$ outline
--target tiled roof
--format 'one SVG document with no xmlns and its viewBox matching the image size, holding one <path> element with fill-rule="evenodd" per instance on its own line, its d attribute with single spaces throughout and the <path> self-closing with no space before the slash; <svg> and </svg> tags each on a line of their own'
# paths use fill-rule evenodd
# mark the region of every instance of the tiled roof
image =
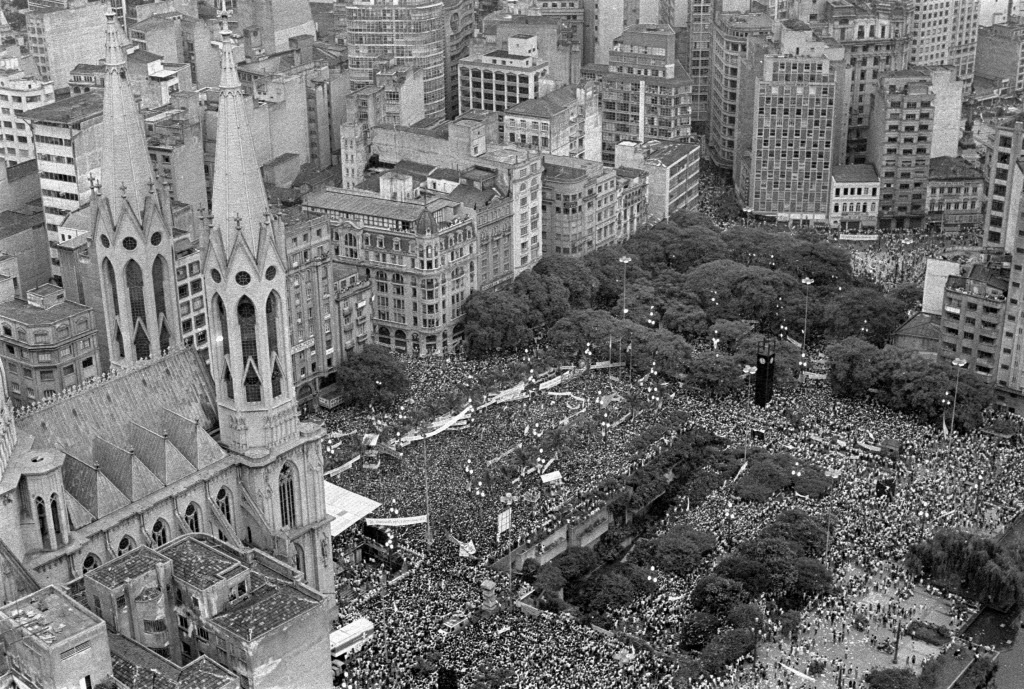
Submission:
<svg viewBox="0 0 1024 689">
<path fill-rule="evenodd" d="M 113 588 L 121 584 L 128 579 L 133 579 L 155 568 L 158 563 L 171 562 L 170 558 L 145 546 L 140 546 L 121 556 L 88 572 L 86 576 L 109 588 Z"/>
<path fill-rule="evenodd" d="M 17 428 L 36 437 L 34 447 L 58 447 L 82 459 L 92 456 L 92 439 L 99 436 L 121 448 L 129 448 L 132 422 L 160 433 L 166 431 L 170 440 L 192 464 L 198 467 L 216 445 L 204 432 L 197 437 L 196 421 L 201 431 L 212 429 L 217 421 L 216 401 L 213 383 L 205 366 L 194 350 L 183 349 L 143 363 L 134 369 L 88 385 L 80 391 L 19 417 L 16 421 Z"/>
<path fill-rule="evenodd" d="M 983 180 L 984 176 L 980 169 L 972 165 L 967 161 L 961 158 L 946 156 L 932 158 L 929 162 L 928 180 L 961 180 L 970 179 L 979 181 Z"/>
<path fill-rule="evenodd" d="M 573 86 L 564 86 L 549 93 L 539 98 L 522 101 L 506 110 L 506 115 L 514 115 L 528 117 L 551 117 L 574 105 L 576 101 L 576 92 Z"/>
<path fill-rule="evenodd" d="M 286 624 L 296 617 L 315 607 L 319 604 L 317 600 L 292 585 L 269 583 L 256 589 L 252 593 L 229 604 L 225 610 L 212 620 L 225 629 L 248 640 L 255 640 L 278 627 Z"/>
<path fill-rule="evenodd" d="M 422 204 L 401 202 L 342 191 L 334 191 L 326 190 L 310 192 L 303 201 L 304 205 L 317 208 L 373 217 L 379 217 L 414 222 L 424 214 L 425 208 Z"/>
<path fill-rule="evenodd" d="M 225 573 L 239 566 L 239 561 L 217 550 L 194 538 L 185 538 L 174 541 L 159 551 L 174 562 L 174 576 L 199 589 L 203 590 L 222 580 Z"/>
<path fill-rule="evenodd" d="M 230 686 L 236 686 L 237 682 L 236 677 L 233 673 L 207 656 L 201 656 L 181 669 L 178 679 L 177 689 L 219 689 Z"/>
</svg>

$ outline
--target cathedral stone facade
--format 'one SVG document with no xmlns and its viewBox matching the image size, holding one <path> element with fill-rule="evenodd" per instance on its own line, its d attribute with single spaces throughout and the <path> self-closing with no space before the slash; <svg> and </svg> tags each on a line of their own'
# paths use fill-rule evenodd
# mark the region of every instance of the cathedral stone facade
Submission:
<svg viewBox="0 0 1024 689">
<path fill-rule="evenodd" d="M 221 97 L 212 210 L 201 237 L 213 325 L 211 369 L 207 369 L 193 349 L 181 349 L 171 270 L 171 220 L 166 200 L 148 168 L 142 120 L 125 78 L 124 34 L 112 15 L 108 19 L 102 180 L 93 194 L 94 231 L 91 240 L 100 267 L 113 374 L 13 418 L 9 400 L 0 403 L 0 594 L 6 602 L 47 584 L 67 582 L 141 545 L 157 547 L 185 533 L 206 533 L 233 545 L 254 546 L 296 566 L 309 586 L 333 598 L 334 582 L 329 522 L 325 509 L 320 426 L 299 422 L 287 357 L 291 345 L 281 298 L 285 293 L 282 226 L 268 208 L 232 55 L 235 44 L 225 21 L 220 44 L 222 52 Z"/>
</svg>

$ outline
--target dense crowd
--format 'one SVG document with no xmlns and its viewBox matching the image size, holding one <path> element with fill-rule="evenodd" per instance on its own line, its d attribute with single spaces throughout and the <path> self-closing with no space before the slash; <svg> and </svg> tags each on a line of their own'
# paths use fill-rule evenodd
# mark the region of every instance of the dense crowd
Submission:
<svg viewBox="0 0 1024 689">
<path fill-rule="evenodd" d="M 971 233 L 943 234 L 886 234 L 883 239 L 851 250 L 851 262 L 855 274 L 865 276 L 888 289 L 906 283 L 921 284 L 924 279 L 928 259 L 960 261 L 975 250 L 978 238 Z"/>
<path fill-rule="evenodd" d="M 504 602 L 513 594 L 509 575 L 486 567 L 487 559 L 554 527 L 573 509 L 592 509 L 594 488 L 606 477 L 626 474 L 638 461 L 631 442 L 646 428 L 675 411 L 685 412 L 693 423 L 741 445 L 753 427 L 764 432 L 757 444 L 819 467 L 836 479 L 828 496 L 816 502 L 785 493 L 764 504 L 739 502 L 725 485 L 692 511 L 680 505 L 667 514 L 662 531 L 681 523 L 717 536 L 719 553 L 696 574 L 706 573 L 717 559 L 784 510 L 796 507 L 822 517 L 833 529 L 825 558 L 841 584 L 836 595 L 812 603 L 798 642 L 784 649 L 778 629 L 766 629 L 761 643 L 779 645 L 779 654 L 733 668 L 732 687 L 784 687 L 799 677 L 791 671 L 816 657 L 819 638 L 841 639 L 864 611 L 862 593 L 876 585 L 905 596 L 911 587 L 899 565 L 911 544 L 942 525 L 989 534 L 997 532 L 1020 511 L 1022 488 L 1019 472 L 1011 471 L 1019 452 L 1004 439 L 977 434 L 951 437 L 884 408 L 836 399 L 821 385 L 780 392 L 765 410 L 744 399 L 708 400 L 672 383 L 656 408 L 644 396 L 645 385 L 612 372 L 585 371 L 554 389 L 474 410 L 469 424 L 405 447 L 401 460 L 386 459 L 376 471 L 356 466 L 331 480 L 380 501 L 390 517 L 425 514 L 429 484 L 433 544 L 427 546 L 423 526 L 397 528 L 396 541 L 427 554 L 398 584 L 368 567 L 340 567 L 341 591 L 375 592 L 372 597 L 341 599 L 341 610 L 373 618 L 379 631 L 368 650 L 349 664 L 347 682 L 354 687 L 426 687 L 438 665 L 466 672 L 507 673 L 505 687 L 670 686 L 679 650 L 671 644 L 673 626 L 687 613 L 693 580 L 658 574 L 658 592 L 616 612 L 615 634 L 631 634 L 651 647 L 628 650 L 623 642 L 562 617 L 529 617 L 512 609 L 448 634 L 440 632 L 446 620 L 465 618 L 481 600 L 481 581 L 495 579 Z M 409 363 L 414 401 L 511 361 L 472 362 L 430 359 Z M 346 413 L 327 415 L 329 431 L 379 429 L 399 420 L 394 413 L 356 416 Z M 863 687 L 864 668 L 849 660 L 830 658 L 825 672 L 851 687 Z M 893 463 L 858 446 L 858 442 L 877 445 L 885 438 L 899 441 L 905 461 Z M 899 625 L 908 611 L 890 608 L 867 611 L 876 627 Z M 512 507 L 512 529 L 497 539 L 498 513 Z M 541 485 L 539 473 L 558 469 L 564 478 L 558 486 Z M 459 558 L 458 541 L 475 543 L 477 557 Z M 880 494 L 877 488 L 882 479 L 896 480 L 895 494 Z M 594 420 L 618 420 L 635 411 L 622 425 L 605 428 Z M 720 686 L 716 677 L 702 686 Z"/>
</svg>

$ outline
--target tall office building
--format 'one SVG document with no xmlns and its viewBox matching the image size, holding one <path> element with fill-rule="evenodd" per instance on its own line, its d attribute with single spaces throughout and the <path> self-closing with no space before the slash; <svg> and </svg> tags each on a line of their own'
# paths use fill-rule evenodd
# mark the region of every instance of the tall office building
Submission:
<svg viewBox="0 0 1024 689">
<path fill-rule="evenodd" d="M 398 65 L 414 67 L 423 70 L 425 116 L 429 118 L 443 118 L 446 113 L 445 97 L 446 89 L 446 10 L 442 0 L 397 0 L 391 3 L 380 0 L 349 0 L 342 9 L 345 25 L 344 39 L 347 46 L 351 83 L 354 88 L 374 84 L 374 71 L 387 65 L 392 57 Z"/>
<path fill-rule="evenodd" d="M 539 57 L 537 37 L 532 35 L 518 35 L 509 37 L 507 49 L 493 51 L 480 56 L 463 58 L 460 62 L 459 108 L 461 112 L 480 110 L 501 112 L 520 102 L 538 98 L 553 90 L 553 84 L 548 78 L 548 63 Z"/>
<path fill-rule="evenodd" d="M 958 77 L 969 84 L 973 80 L 978 38 L 978 20 L 979 0 L 914 0 L 914 11 L 912 31 L 912 51 L 911 58 L 914 65 L 929 66 L 952 65 Z"/>
<path fill-rule="evenodd" d="M 884 74 L 872 99 L 867 151 L 868 161 L 874 164 L 880 178 L 879 225 L 880 230 L 922 227 L 927 217 L 926 197 L 930 159 L 943 156 L 956 156 L 960 130 L 960 117 L 963 83 L 957 80 L 952 67 L 913 67 L 905 70 Z"/>
<path fill-rule="evenodd" d="M 445 26 L 444 60 L 445 82 L 445 114 L 447 119 L 451 119 L 458 115 L 459 81 L 459 62 L 470 55 L 470 45 L 474 33 L 475 23 L 474 0 L 444 0 Z"/>
<path fill-rule="evenodd" d="M 847 48 L 851 67 L 849 131 L 847 137 L 847 163 L 862 164 L 866 162 L 867 133 L 870 115 L 870 100 L 877 87 L 881 75 L 887 72 L 907 68 L 911 47 L 912 7 L 901 0 L 827 0 L 820 18 L 830 36 Z"/>
<path fill-rule="evenodd" d="M 690 114 L 692 83 L 687 73 L 677 61 L 675 31 L 670 26 L 649 24 L 630 27 L 614 41 L 607 66 L 589 65 L 584 69 L 585 77 L 596 79 L 600 85 L 603 115 L 602 158 L 608 164 L 614 164 L 615 146 L 622 141 L 675 140 L 690 136 Z"/>
<path fill-rule="evenodd" d="M 736 139 L 737 111 L 741 86 L 739 79 L 740 64 L 747 52 L 750 37 L 766 37 L 772 33 L 773 21 L 766 13 L 745 12 L 721 12 L 715 17 L 713 31 L 713 54 L 710 84 L 711 97 L 707 102 L 709 114 L 708 139 L 708 156 L 717 166 L 728 169 L 732 167 Z M 694 77 L 694 97 L 695 101 L 697 83 Z"/>
<path fill-rule="evenodd" d="M 584 63 L 607 64 L 615 40 L 629 27 L 641 24 L 656 24 L 660 19 L 659 2 L 647 0 L 584 0 L 584 44 L 592 49 L 592 59 Z"/>
<path fill-rule="evenodd" d="M 710 117 L 710 84 L 712 60 L 712 27 L 715 2 L 711 0 L 693 0 L 690 4 L 690 13 L 687 38 L 688 56 L 686 67 L 693 81 L 693 99 L 692 118 L 695 123 L 707 123 Z M 729 11 L 725 7 L 719 11 Z"/>
<path fill-rule="evenodd" d="M 986 27 L 979 27 L 975 71 L 975 78 L 987 79 L 997 85 L 1005 80 L 1010 90 L 1018 92 L 1024 91 L 1024 21 L 1012 16 L 1007 24 L 996 24 Z"/>
<path fill-rule="evenodd" d="M 107 4 L 100 2 L 87 2 L 83 0 L 75 0 L 66 8 L 55 8 L 29 12 L 25 15 L 28 53 L 36 65 L 41 79 L 53 82 L 55 88 L 67 87 L 72 69 L 79 63 L 95 64 L 103 57 L 104 15 Z"/>
<path fill-rule="evenodd" d="M 20 70 L 0 75 L 0 124 L 2 139 L 0 143 L 0 157 L 4 158 L 8 166 L 19 164 L 35 158 L 35 148 L 29 124 L 20 116 L 25 112 L 54 102 L 55 96 L 53 83 L 30 77 Z"/>
<path fill-rule="evenodd" d="M 60 281 L 61 271 L 56 245 L 83 233 L 63 226 L 66 217 L 83 206 L 90 198 L 93 180 L 98 176 L 102 151 L 101 127 L 103 108 L 103 94 L 90 92 L 63 99 L 24 113 L 22 118 L 29 122 L 36 151 L 44 214 L 54 276 Z"/>
<path fill-rule="evenodd" d="M 849 73 L 844 48 L 831 38 L 817 36 L 808 25 L 797 20 L 788 20 L 778 25 L 776 37 L 751 39 L 746 58 L 741 65 L 739 81 L 747 86 L 741 89 L 733 179 L 739 203 L 755 215 L 798 224 L 826 224 L 828 216 L 832 166 L 840 163 L 844 156 L 849 87 Z"/>
</svg>

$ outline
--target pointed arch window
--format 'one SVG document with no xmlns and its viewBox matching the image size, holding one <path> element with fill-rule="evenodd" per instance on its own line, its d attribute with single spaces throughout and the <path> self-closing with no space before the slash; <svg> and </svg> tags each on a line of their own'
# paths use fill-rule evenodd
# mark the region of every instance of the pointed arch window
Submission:
<svg viewBox="0 0 1024 689">
<path fill-rule="evenodd" d="M 159 344 L 161 353 L 167 351 L 170 346 L 170 336 L 166 326 L 165 280 L 165 264 L 162 256 L 157 256 L 152 267 L 153 290 L 157 319 L 160 324 L 160 331 Z"/>
<path fill-rule="evenodd" d="M 242 358 L 245 374 L 243 382 L 247 402 L 259 402 L 262 396 L 261 381 L 257 372 L 258 362 L 258 353 L 256 331 L 256 312 L 254 304 L 248 297 L 243 296 L 238 303 L 237 311 L 241 340 Z"/>
<path fill-rule="evenodd" d="M 133 341 L 135 349 L 136 359 L 144 359 L 150 357 L 150 342 L 147 329 L 144 290 L 144 279 L 142 270 L 137 262 L 133 260 L 128 262 L 125 269 L 125 277 L 127 285 L 132 323 L 135 334 Z"/>
<path fill-rule="evenodd" d="M 302 575 L 303 579 L 305 579 L 305 562 L 304 551 L 302 547 L 298 545 L 294 545 L 295 552 L 294 559 L 295 567 Z"/>
<path fill-rule="evenodd" d="M 268 348 L 272 359 L 278 351 L 278 301 L 276 292 L 271 292 L 267 299 L 266 306 L 266 319 L 268 343 Z"/>
<path fill-rule="evenodd" d="M 271 378 L 273 398 L 276 398 L 280 396 L 282 392 L 282 372 L 277 362 L 275 361 Z"/>
<path fill-rule="evenodd" d="M 96 568 L 101 564 L 99 558 L 94 553 L 88 553 L 83 562 L 82 570 L 84 574 Z"/>
<path fill-rule="evenodd" d="M 187 507 L 185 513 L 185 522 L 190 531 L 197 534 L 200 530 L 200 518 L 199 509 L 196 503 L 192 502 Z"/>
<path fill-rule="evenodd" d="M 130 310 L 133 324 L 140 320 L 145 324 L 145 317 L 144 280 L 142 271 L 139 265 L 136 261 L 130 260 L 125 268 L 125 276 L 129 297 Z"/>
<path fill-rule="evenodd" d="M 153 542 L 156 547 L 159 547 L 167 543 L 169 537 L 167 523 L 162 519 L 158 519 L 154 524 L 151 535 Z"/>
<path fill-rule="evenodd" d="M 54 533 L 59 539 L 62 533 L 62 530 L 60 516 L 60 508 L 57 494 L 55 493 L 51 495 L 50 502 L 51 513 Z"/>
<path fill-rule="evenodd" d="M 104 271 L 108 288 L 111 296 L 113 312 L 115 316 L 119 316 L 119 303 L 116 279 L 113 267 L 109 259 L 104 259 Z"/>
<path fill-rule="evenodd" d="M 291 464 L 285 464 L 279 475 L 279 495 L 281 519 L 282 526 L 287 527 L 293 527 L 295 524 L 296 513 L 295 504 L 295 475 L 294 470 Z"/>
<path fill-rule="evenodd" d="M 118 547 L 117 555 L 120 556 L 134 549 L 135 545 L 134 539 L 126 535 L 120 541 Z"/>
<path fill-rule="evenodd" d="M 217 343 L 220 347 L 223 355 L 222 360 L 222 364 L 224 367 L 223 382 L 225 387 L 226 394 L 229 399 L 234 399 L 233 379 L 231 374 L 230 359 L 230 344 L 226 313 L 223 301 L 219 295 L 215 295 L 213 300 L 219 332 L 217 336 Z"/>
<path fill-rule="evenodd" d="M 35 499 L 37 520 L 40 533 L 44 546 L 46 545 L 46 542 L 49 537 L 49 529 L 47 519 L 47 514 L 46 503 L 43 497 L 37 496 Z"/>
<path fill-rule="evenodd" d="M 125 356 L 124 341 L 121 331 L 119 326 L 115 326 L 115 338 L 117 345 L 119 357 L 123 358 Z"/>
<path fill-rule="evenodd" d="M 231 499 L 226 487 L 222 487 L 217 494 L 216 501 L 218 507 L 228 523 L 231 523 Z"/>
</svg>

